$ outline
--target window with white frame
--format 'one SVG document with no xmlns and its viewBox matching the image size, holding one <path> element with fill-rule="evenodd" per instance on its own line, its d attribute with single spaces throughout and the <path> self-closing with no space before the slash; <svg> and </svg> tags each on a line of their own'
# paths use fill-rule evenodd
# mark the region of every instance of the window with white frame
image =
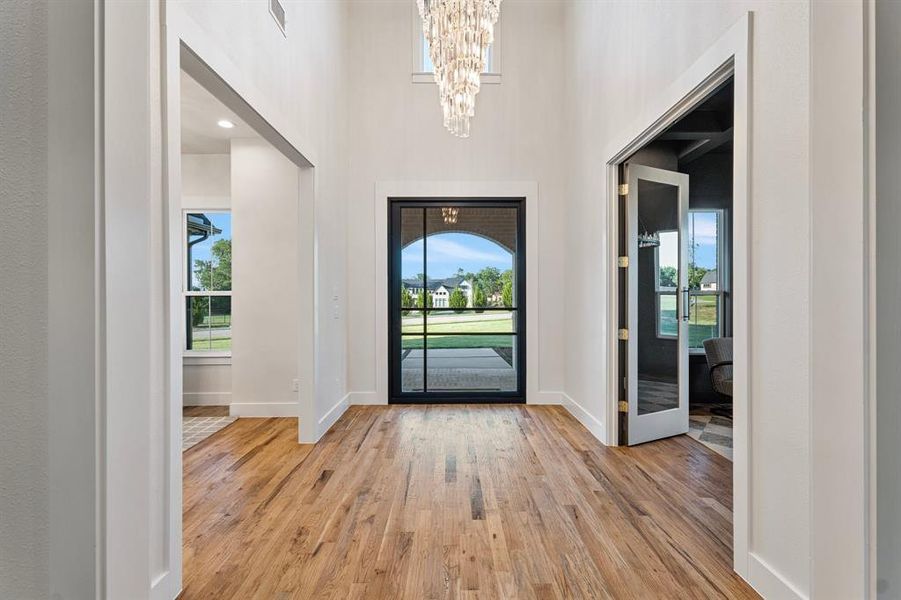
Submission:
<svg viewBox="0 0 901 600">
<path fill-rule="evenodd" d="M 434 83 L 434 66 L 430 56 L 428 42 L 422 29 L 422 22 L 417 9 L 414 1 L 412 14 L 414 35 L 413 54 L 413 83 Z M 482 83 L 500 83 L 500 20 L 494 26 L 494 42 L 489 46 L 484 69 L 480 79 Z"/>
<path fill-rule="evenodd" d="M 689 307 L 688 334 L 690 351 L 703 351 L 703 340 L 724 335 L 724 296 L 728 276 L 726 255 L 725 224 L 725 211 L 721 209 L 697 209 L 689 211 L 687 237 L 688 261 Z M 678 232 L 660 232 L 660 246 L 655 249 L 655 288 L 657 295 L 657 335 L 662 338 L 676 338 L 678 334 L 677 296 L 678 288 Z"/>
<path fill-rule="evenodd" d="M 231 309 L 232 283 L 231 270 L 232 256 L 231 213 L 224 211 L 191 211 L 185 213 L 184 226 L 184 246 L 185 266 L 183 291 L 185 307 L 185 351 L 193 353 L 231 353 Z"/>
</svg>

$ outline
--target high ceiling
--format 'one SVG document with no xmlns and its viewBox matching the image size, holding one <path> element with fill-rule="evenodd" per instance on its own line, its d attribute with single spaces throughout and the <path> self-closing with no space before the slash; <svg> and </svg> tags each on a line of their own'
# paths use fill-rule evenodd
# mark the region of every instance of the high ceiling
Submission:
<svg viewBox="0 0 901 600">
<path fill-rule="evenodd" d="M 183 154 L 229 154 L 229 140 L 239 138 L 258 138 L 258 134 L 215 97 L 190 76 L 182 71 L 181 76 L 181 148 Z M 235 126 L 231 129 L 222 128 L 216 123 L 221 119 L 230 120 Z"/>
</svg>

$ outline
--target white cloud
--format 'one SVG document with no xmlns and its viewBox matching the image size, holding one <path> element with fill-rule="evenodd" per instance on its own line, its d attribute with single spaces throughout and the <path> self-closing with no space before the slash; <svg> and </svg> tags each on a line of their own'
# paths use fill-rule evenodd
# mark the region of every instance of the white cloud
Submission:
<svg viewBox="0 0 901 600">
<path fill-rule="evenodd" d="M 439 236 L 430 236 L 428 240 L 428 258 L 430 262 L 451 263 L 462 261 L 479 261 L 489 263 L 506 263 L 511 261 L 511 255 L 501 251 L 494 252 L 477 249 Z"/>
</svg>

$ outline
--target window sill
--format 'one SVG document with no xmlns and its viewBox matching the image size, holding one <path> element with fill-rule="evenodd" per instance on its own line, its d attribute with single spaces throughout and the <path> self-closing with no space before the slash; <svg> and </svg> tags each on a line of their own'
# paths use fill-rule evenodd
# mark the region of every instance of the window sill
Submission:
<svg viewBox="0 0 901 600">
<path fill-rule="evenodd" d="M 412 74 L 412 82 L 415 84 L 434 84 L 434 74 L 429 72 L 416 72 Z M 501 73 L 482 73 L 480 77 L 481 84 L 501 84 Z"/>
<path fill-rule="evenodd" d="M 185 352 L 183 355 L 183 366 L 231 365 L 231 353 L 225 352 Z"/>
</svg>

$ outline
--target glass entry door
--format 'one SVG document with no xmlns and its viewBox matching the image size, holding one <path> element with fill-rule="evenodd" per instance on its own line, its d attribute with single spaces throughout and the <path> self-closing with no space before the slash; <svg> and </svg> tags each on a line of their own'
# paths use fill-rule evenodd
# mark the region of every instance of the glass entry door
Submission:
<svg viewBox="0 0 901 600">
<path fill-rule="evenodd" d="M 390 402 L 524 402 L 525 377 L 525 276 L 524 203 L 521 199 L 501 200 L 421 200 L 395 199 L 390 202 L 389 278 Z"/>
<path fill-rule="evenodd" d="M 627 348 L 628 445 L 632 445 L 688 432 L 689 427 L 688 408 L 688 343 L 689 295 L 687 259 L 689 178 L 686 174 L 630 163 L 626 168 L 627 189 L 626 222 L 628 256 L 627 289 Z"/>
</svg>

